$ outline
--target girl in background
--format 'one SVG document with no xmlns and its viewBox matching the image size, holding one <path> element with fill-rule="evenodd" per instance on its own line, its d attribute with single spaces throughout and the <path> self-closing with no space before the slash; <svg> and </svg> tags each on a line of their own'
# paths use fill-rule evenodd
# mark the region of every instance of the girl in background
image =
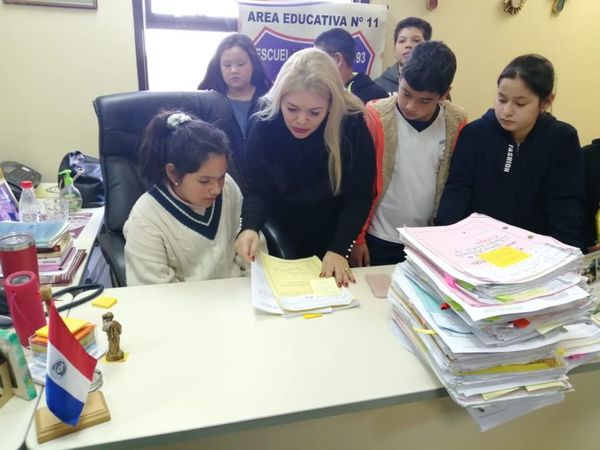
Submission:
<svg viewBox="0 0 600 450">
<path fill-rule="evenodd" d="M 153 284 L 235 277 L 243 275 L 243 263 L 236 261 L 234 244 L 239 225 L 242 200 L 241 192 L 233 179 L 226 174 L 229 151 L 227 137 L 222 131 L 211 125 L 183 112 L 169 111 L 160 113 L 152 119 L 146 129 L 140 149 L 140 156 L 142 171 L 153 186 L 137 200 L 124 227 L 127 285 Z"/>
<path fill-rule="evenodd" d="M 481 118 L 465 126 L 459 137 L 435 223 L 441 225 L 454 223 L 474 212 L 482 213 L 497 219 L 533 232 L 551 236 L 566 244 L 583 247 L 584 195 L 584 175 L 583 158 L 576 130 L 569 124 L 559 121 L 547 111 L 554 100 L 554 68 L 550 61 L 539 55 L 530 54 L 516 57 L 499 75 L 495 108 L 490 110 Z"/>
<path fill-rule="evenodd" d="M 269 90 L 271 83 L 264 70 L 253 43 L 249 37 L 240 33 L 236 33 L 226 37 L 219 45 L 215 54 L 208 64 L 206 75 L 198 87 L 199 90 L 214 90 L 222 94 L 229 107 L 232 117 L 229 133 L 232 145 L 234 167 L 230 167 L 230 171 L 242 189 L 245 190 L 244 163 L 246 140 L 253 122 L 252 115 L 256 112 L 258 99 Z"/>
<path fill-rule="evenodd" d="M 354 281 L 347 259 L 371 206 L 375 171 L 375 160 L 373 143 L 363 117 L 364 107 L 360 100 L 345 90 L 338 71 L 330 56 L 314 47 L 297 52 L 285 62 L 271 89 L 264 97 L 264 106 L 248 140 L 246 173 L 248 185 L 243 204 L 241 232 L 236 243 L 237 252 L 247 261 L 254 260 L 259 240 L 258 232 L 267 219 L 271 218 L 295 245 L 299 257 L 316 255 L 322 258 L 322 277 L 334 276 L 339 286 Z"/>
</svg>

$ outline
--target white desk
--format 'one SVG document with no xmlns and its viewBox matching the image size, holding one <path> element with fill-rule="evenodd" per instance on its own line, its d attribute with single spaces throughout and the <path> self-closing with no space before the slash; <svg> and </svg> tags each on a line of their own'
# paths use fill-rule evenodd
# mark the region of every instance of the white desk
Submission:
<svg viewBox="0 0 600 450">
<path fill-rule="evenodd" d="M 451 402 L 435 376 L 395 340 L 389 328 L 390 310 L 387 300 L 373 298 L 364 279 L 366 272 L 391 272 L 392 266 L 355 270 L 359 281 L 351 289 L 362 305 L 358 308 L 308 320 L 299 318 L 290 319 L 261 315 L 251 308 L 249 278 L 116 289 L 106 291 L 120 300 L 111 310 L 124 327 L 120 345 L 130 354 L 126 363 L 98 364 L 104 375 L 104 392 L 112 417 L 111 421 L 42 445 L 37 444 L 34 426 L 30 428 L 26 442 L 28 448 L 65 449 L 82 447 L 113 448 L 147 447 L 164 444 L 166 448 L 299 448 L 337 448 L 341 449 L 400 448 L 412 441 L 413 448 L 456 448 L 448 444 L 450 436 L 461 440 L 460 448 L 507 448 L 535 448 L 527 439 L 524 446 L 503 434 L 510 424 L 482 435 L 466 412 Z M 547 409 L 551 415 L 566 411 L 576 427 L 572 439 L 576 440 L 594 433 L 594 447 L 585 447 L 576 443 L 568 448 L 597 448 L 599 437 L 600 409 L 582 424 L 577 412 L 582 410 L 577 403 L 574 414 L 566 405 L 575 394 L 567 394 L 567 402 Z M 71 316 L 101 323 L 102 310 L 88 304 L 73 310 Z M 554 441 L 553 428 L 545 418 L 540 425 L 532 428 L 532 433 L 544 432 Z M 503 447 L 490 446 L 487 438 L 504 435 Z M 577 376 L 591 378 L 595 390 L 600 388 L 599 376 L 594 372 Z M 595 405 L 588 392 L 582 402 Z M 97 338 L 105 342 L 106 336 L 99 330 Z M 533 423 L 528 416 L 519 423 Z"/>
<path fill-rule="evenodd" d="M 28 401 L 14 395 L 0 410 L 0 447 L 4 449 L 18 449 L 23 446 L 28 429 L 40 399 L 41 386 L 36 385 L 36 391 L 38 395 L 33 399 Z"/>
</svg>

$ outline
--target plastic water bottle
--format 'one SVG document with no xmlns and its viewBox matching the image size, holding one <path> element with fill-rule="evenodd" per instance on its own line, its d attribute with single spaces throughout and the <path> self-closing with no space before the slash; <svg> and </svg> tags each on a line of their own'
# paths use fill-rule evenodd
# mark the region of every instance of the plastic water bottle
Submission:
<svg viewBox="0 0 600 450">
<path fill-rule="evenodd" d="M 22 191 L 19 203 L 20 222 L 35 222 L 39 221 L 40 211 L 40 206 L 34 191 L 32 181 L 22 181 L 20 185 L 22 189 Z"/>
</svg>

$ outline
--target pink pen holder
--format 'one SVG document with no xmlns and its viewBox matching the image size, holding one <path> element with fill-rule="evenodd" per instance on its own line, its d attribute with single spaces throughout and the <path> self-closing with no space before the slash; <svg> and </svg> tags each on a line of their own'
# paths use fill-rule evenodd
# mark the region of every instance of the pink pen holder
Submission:
<svg viewBox="0 0 600 450">
<path fill-rule="evenodd" d="M 38 329 L 46 325 L 46 318 L 44 312 L 37 275 L 30 271 L 18 271 L 7 277 L 5 281 L 5 291 L 10 313 L 12 318 L 14 327 L 21 343 L 25 347 L 29 347 L 29 337 L 33 335 Z"/>
</svg>

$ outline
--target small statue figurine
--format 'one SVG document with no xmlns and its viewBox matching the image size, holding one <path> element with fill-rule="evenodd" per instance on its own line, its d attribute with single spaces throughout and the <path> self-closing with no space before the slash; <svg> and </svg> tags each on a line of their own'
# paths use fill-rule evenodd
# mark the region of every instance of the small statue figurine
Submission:
<svg viewBox="0 0 600 450">
<path fill-rule="evenodd" d="M 124 359 L 124 352 L 120 348 L 120 335 L 122 331 L 121 324 L 113 319 L 113 312 L 108 312 L 102 315 L 103 323 L 102 330 L 107 333 L 109 345 L 106 357 L 106 361 L 119 361 Z"/>
<path fill-rule="evenodd" d="M 42 286 L 40 289 L 41 296 L 44 303 L 46 307 L 46 313 L 49 314 L 52 302 L 53 302 L 52 293 L 52 291 L 51 287 L 47 286 Z"/>
</svg>

